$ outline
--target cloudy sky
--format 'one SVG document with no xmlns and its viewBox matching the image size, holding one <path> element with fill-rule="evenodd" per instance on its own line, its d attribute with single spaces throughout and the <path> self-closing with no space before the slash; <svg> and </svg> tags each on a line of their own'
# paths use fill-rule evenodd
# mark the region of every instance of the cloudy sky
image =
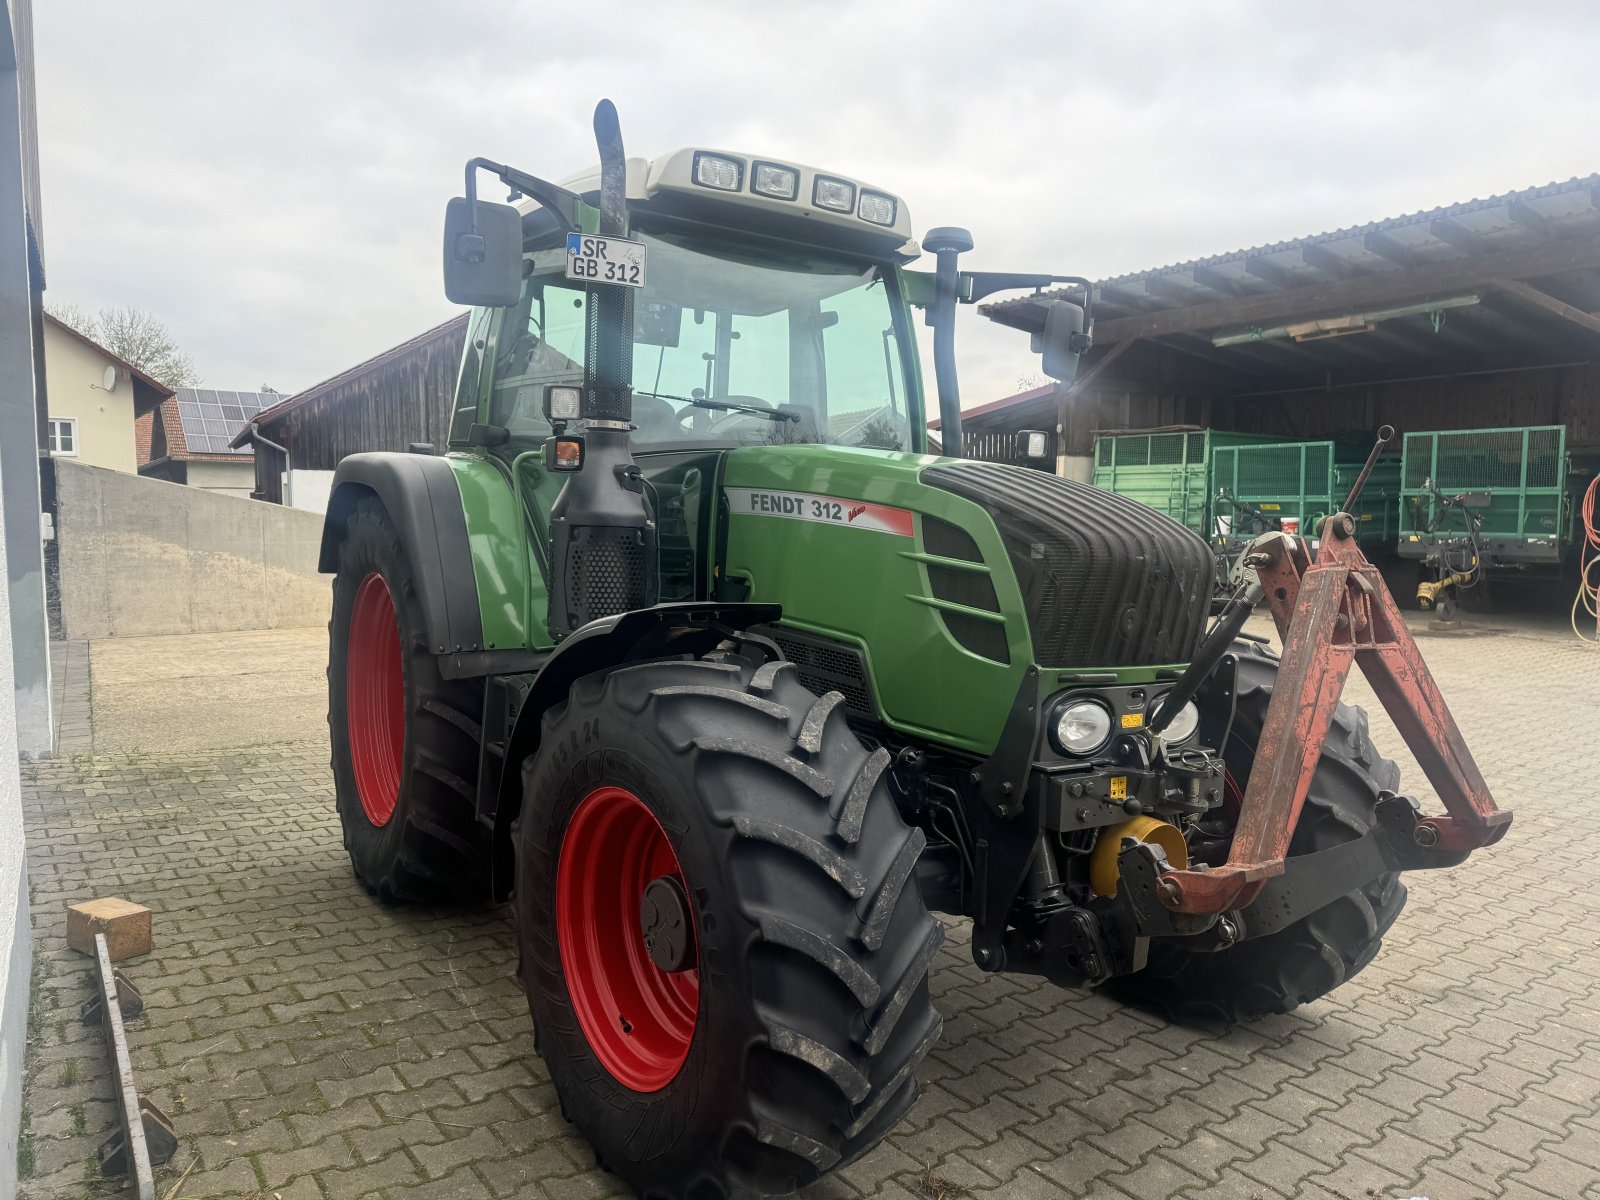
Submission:
<svg viewBox="0 0 1600 1200">
<path fill-rule="evenodd" d="M 742 149 L 858 175 L 906 198 L 914 225 L 966 224 L 978 242 L 968 266 L 1106 276 L 1600 170 L 1594 63 L 1600 60 L 1600 9 L 1591 3 L 1353 2 L 1317 7 L 1264 0 L 807 2 L 537 3 L 476 0 L 36 0 L 36 48 L 49 301 L 143 306 L 166 322 L 212 387 L 297 391 L 452 315 L 439 284 L 439 224 L 465 159 L 480 153 L 558 179 L 592 161 L 591 111 L 601 95 L 618 103 L 629 153 L 651 156 L 689 143 Z M 1023 338 L 968 313 L 958 339 L 967 406 L 1007 394 L 1038 368 Z"/>
</svg>

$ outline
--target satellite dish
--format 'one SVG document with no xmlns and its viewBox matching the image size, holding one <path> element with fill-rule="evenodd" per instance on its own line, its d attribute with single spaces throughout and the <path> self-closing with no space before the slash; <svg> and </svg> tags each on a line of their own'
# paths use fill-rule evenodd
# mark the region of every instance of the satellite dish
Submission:
<svg viewBox="0 0 1600 1200">
<path fill-rule="evenodd" d="M 103 389 L 108 392 L 115 392 L 118 381 L 118 372 L 115 366 L 109 365 L 105 369 L 103 375 Z"/>
</svg>

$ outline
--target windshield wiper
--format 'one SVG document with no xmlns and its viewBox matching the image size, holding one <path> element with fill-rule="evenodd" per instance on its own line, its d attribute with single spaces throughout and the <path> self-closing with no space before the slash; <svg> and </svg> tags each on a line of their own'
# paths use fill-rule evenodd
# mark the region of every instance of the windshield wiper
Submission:
<svg viewBox="0 0 1600 1200">
<path fill-rule="evenodd" d="M 712 410 L 746 413 L 777 421 L 792 421 L 797 422 L 801 419 L 797 413 L 780 411 L 776 409 L 741 403 L 703 398 L 694 398 L 639 389 L 635 389 L 636 393 L 687 404 L 696 407 Z"/>
</svg>

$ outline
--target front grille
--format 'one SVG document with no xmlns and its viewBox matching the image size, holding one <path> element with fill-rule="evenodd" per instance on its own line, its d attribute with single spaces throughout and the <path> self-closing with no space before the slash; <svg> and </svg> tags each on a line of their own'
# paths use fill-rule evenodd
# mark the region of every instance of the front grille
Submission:
<svg viewBox="0 0 1600 1200">
<path fill-rule="evenodd" d="M 992 516 L 1002 537 L 1024 598 L 1037 662 L 1048 667 L 1137 666 L 1187 662 L 1201 639 L 1212 586 L 1212 557 L 1206 544 L 1178 523 L 1127 498 L 1040 472 L 987 463 L 963 463 L 930 467 L 921 474 L 924 482 L 978 503 Z"/>
<path fill-rule="evenodd" d="M 767 626 L 752 631 L 771 637 L 795 667 L 797 676 L 806 687 L 819 695 L 838 690 L 845 698 L 845 706 L 852 714 L 874 720 L 878 715 L 868 686 L 866 669 L 861 653 L 853 646 L 820 636 L 800 633 L 787 628 Z"/>
</svg>

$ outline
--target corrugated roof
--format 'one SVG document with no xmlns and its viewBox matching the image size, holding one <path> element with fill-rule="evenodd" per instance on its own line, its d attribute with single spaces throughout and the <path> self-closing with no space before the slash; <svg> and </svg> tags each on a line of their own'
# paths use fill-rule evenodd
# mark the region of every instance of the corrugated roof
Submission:
<svg viewBox="0 0 1600 1200">
<path fill-rule="evenodd" d="M 1224 298 L 1261 295 L 1306 285 L 1444 263 L 1498 251 L 1518 249 L 1600 229 L 1600 177 L 1599 173 L 1497 195 L 1469 200 L 1286 241 L 1271 243 L 1111 277 L 1096 282 L 1097 314 L 1102 318 L 1159 311 Z M 1003 324 L 1043 297 L 1037 294 L 980 305 L 980 311 Z M 1077 289 L 1068 288 L 1042 295 L 1070 297 Z"/>
</svg>

